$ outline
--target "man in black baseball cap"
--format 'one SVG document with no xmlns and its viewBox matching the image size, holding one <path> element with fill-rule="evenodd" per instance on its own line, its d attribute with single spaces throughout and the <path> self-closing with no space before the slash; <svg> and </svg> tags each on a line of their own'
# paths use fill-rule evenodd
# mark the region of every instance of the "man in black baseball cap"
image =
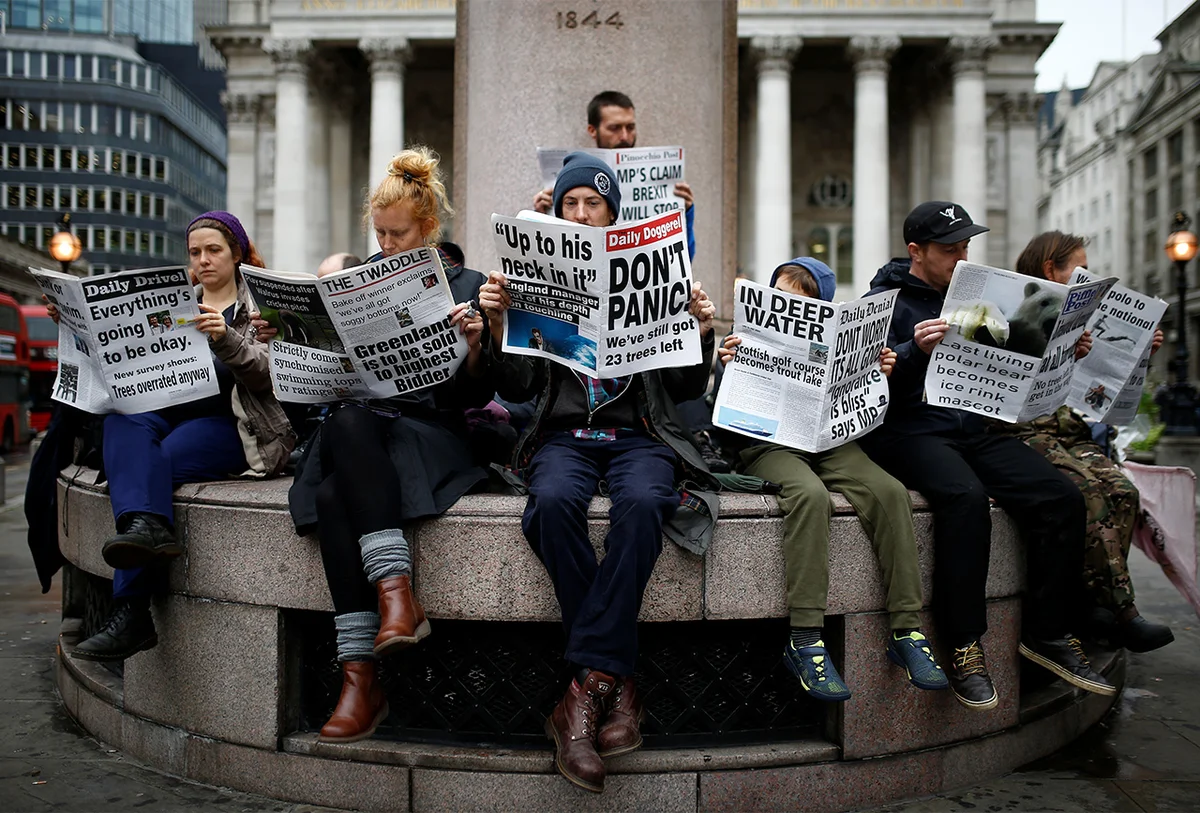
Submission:
<svg viewBox="0 0 1200 813">
<path fill-rule="evenodd" d="M 970 709 L 993 709 L 1000 701 L 987 669 L 981 640 L 987 629 L 986 585 L 990 552 L 990 496 L 1018 525 L 1028 556 L 1023 652 L 1029 649 L 1054 665 L 1051 671 L 1086 691 L 1111 695 L 1116 689 L 1093 670 L 1069 631 L 1083 605 L 1078 588 L 1083 561 L 1086 514 L 1083 496 L 1068 478 L 1016 437 L 987 433 L 980 415 L 925 402 L 924 389 L 932 351 L 949 329 L 939 314 L 957 262 L 967 260 L 970 238 L 986 231 L 959 205 L 945 200 L 921 203 L 905 219 L 903 231 L 908 257 L 891 261 L 877 272 L 870 294 L 899 291 L 887 342 L 898 357 L 889 379 L 890 401 L 883 425 L 860 440 L 860 446 L 884 469 L 928 500 L 934 516 L 935 561 L 933 607 L 940 638 L 953 648 L 947 675 L 956 698 Z M 964 394 L 978 385 L 963 379 Z"/>
</svg>

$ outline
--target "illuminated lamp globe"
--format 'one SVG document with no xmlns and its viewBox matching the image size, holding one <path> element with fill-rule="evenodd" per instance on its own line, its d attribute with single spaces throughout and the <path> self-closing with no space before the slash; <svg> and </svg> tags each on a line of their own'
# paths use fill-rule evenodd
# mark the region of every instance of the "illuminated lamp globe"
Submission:
<svg viewBox="0 0 1200 813">
<path fill-rule="evenodd" d="M 1187 262 L 1193 259 L 1197 253 L 1198 243 L 1197 236 L 1188 230 L 1180 230 L 1171 233 L 1165 246 L 1168 257 L 1173 261 L 1180 262 Z"/>
<path fill-rule="evenodd" d="M 52 257 L 59 262 L 65 264 L 71 263 L 78 259 L 82 252 L 82 243 L 78 236 L 68 231 L 60 231 L 52 235 L 49 246 L 49 251 Z M 1193 245 L 1195 239 L 1193 236 Z"/>
</svg>

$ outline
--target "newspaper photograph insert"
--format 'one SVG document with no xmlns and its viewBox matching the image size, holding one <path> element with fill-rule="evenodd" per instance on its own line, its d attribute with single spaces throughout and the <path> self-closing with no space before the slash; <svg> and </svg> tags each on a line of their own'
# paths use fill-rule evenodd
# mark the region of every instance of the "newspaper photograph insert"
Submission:
<svg viewBox="0 0 1200 813">
<path fill-rule="evenodd" d="M 890 393 L 879 363 L 898 292 L 894 291 L 837 305 L 815 298 L 793 294 L 745 280 L 736 281 L 734 332 L 741 340 L 734 357 L 726 367 L 714 407 L 714 424 L 731 431 L 809 452 L 826 451 L 869 432 L 883 421 Z"/>
<path fill-rule="evenodd" d="M 1107 278 L 1074 285 L 1064 285 L 996 268 L 958 261 L 948 288 L 941 313 L 950 328 L 932 352 L 925 381 L 927 403 L 968 411 L 1009 422 L 1023 422 L 1054 411 L 1066 401 L 1075 364 L 1075 347 L 1091 316 L 1116 279 Z"/>
<path fill-rule="evenodd" d="M 207 337 L 193 325 L 200 312 L 195 292 L 186 267 L 168 267 L 133 270 L 83 278 L 46 270 L 29 270 L 50 302 L 59 309 L 59 367 L 52 398 L 91 413 L 117 412 L 127 414 L 151 411 L 216 395 L 219 391 Z"/>
<path fill-rule="evenodd" d="M 595 378 L 616 377 L 653 369 L 694 365 L 702 361 L 698 324 L 690 312 L 692 280 L 683 213 L 678 211 L 645 220 L 603 228 L 583 225 L 526 211 L 514 217 L 492 214 L 494 239 L 512 305 L 505 311 L 503 352 L 547 358 Z"/>
<path fill-rule="evenodd" d="M 572 150 L 557 148 L 538 148 L 537 155 L 544 189 L 551 189 L 567 155 L 572 152 L 583 152 L 604 161 L 616 174 L 621 196 L 621 210 L 617 218 L 618 222 L 635 221 L 684 208 L 684 201 L 673 192 L 675 184 L 684 181 L 684 159 L 682 146 L 609 149 L 590 149 Z"/>
<path fill-rule="evenodd" d="M 263 318 L 280 332 L 270 342 L 272 378 L 277 397 L 284 402 L 316 403 L 355 398 L 384 398 L 415 391 L 451 379 L 466 356 L 468 346 L 457 325 L 451 325 L 449 314 L 455 303 L 438 253 L 425 247 L 319 277 L 241 266 L 251 295 Z"/>
</svg>

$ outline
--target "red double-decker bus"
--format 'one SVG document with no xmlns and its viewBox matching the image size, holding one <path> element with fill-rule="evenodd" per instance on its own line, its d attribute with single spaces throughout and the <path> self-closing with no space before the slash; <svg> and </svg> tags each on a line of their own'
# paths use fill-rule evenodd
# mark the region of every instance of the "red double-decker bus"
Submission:
<svg viewBox="0 0 1200 813">
<path fill-rule="evenodd" d="M 28 337 L 23 316 L 19 304 L 11 296 L 0 294 L 0 451 L 9 452 L 19 443 L 28 442 L 30 435 L 28 420 L 29 398 L 29 356 Z"/>
<path fill-rule="evenodd" d="M 29 357 L 29 392 L 30 400 L 29 427 L 35 434 L 44 431 L 48 426 L 53 408 L 52 395 L 57 372 L 58 336 L 58 327 L 49 316 L 45 305 L 22 305 L 20 309 L 23 316 L 28 339 Z"/>
</svg>

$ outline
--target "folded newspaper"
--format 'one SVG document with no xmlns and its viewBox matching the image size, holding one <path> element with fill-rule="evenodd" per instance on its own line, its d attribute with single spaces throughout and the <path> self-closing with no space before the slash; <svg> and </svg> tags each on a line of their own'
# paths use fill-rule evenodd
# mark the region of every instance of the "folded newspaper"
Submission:
<svg viewBox="0 0 1200 813">
<path fill-rule="evenodd" d="M 276 395 L 282 402 L 319 403 L 342 399 L 383 398 L 422 389 L 450 379 L 466 356 L 467 342 L 448 316 L 455 303 L 438 254 L 432 248 L 421 248 L 320 277 L 240 266 L 258 311 L 279 332 L 271 342 L 271 374 Z"/>
<path fill-rule="evenodd" d="M 1117 283 L 1100 302 L 1088 326 L 1094 340 L 1090 353 L 1077 363 L 1072 378 L 1067 404 L 1093 420 L 1115 425 L 1129 424 L 1137 413 L 1150 361 L 1150 349 L 1154 334 L 1168 307 L 1166 301 L 1139 293 Z M 1072 283 L 1095 281 L 1095 276 L 1077 268 L 1071 279 Z"/>
<path fill-rule="evenodd" d="M 618 221 L 634 221 L 684 208 L 684 201 L 674 194 L 674 185 L 684 180 L 684 160 L 682 146 L 611 149 L 592 149 L 572 150 L 557 148 L 538 148 L 537 155 L 544 188 L 551 189 L 568 153 L 577 151 L 586 153 L 605 162 L 616 174 L 622 203 Z"/>
<path fill-rule="evenodd" d="M 879 364 L 898 292 L 894 291 L 837 305 L 814 298 L 796 295 L 745 280 L 736 281 L 733 332 L 742 339 L 735 355 L 726 367 L 714 408 L 714 426 L 812 453 L 837 447 L 870 431 L 882 422 L 889 402 L 889 389 Z"/>
<path fill-rule="evenodd" d="M 1116 280 L 1110 277 L 1079 284 L 1065 285 L 1004 270 L 960 261 L 956 266 L 940 314 L 951 327 L 932 352 L 925 383 L 928 403 L 973 412 L 1008 422 L 1023 422 L 1054 411 L 1067 400 L 1075 367 L 1075 346 L 1095 311 Z"/>
<path fill-rule="evenodd" d="M 494 239 L 512 303 L 505 313 L 503 352 L 547 358 L 596 378 L 623 376 L 653 369 L 694 365 L 702 361 L 698 324 L 690 312 L 692 281 L 683 211 L 605 228 L 586 226 L 524 210 L 516 218 L 492 214 Z"/>
<path fill-rule="evenodd" d="M 200 313 L 196 295 L 186 267 L 167 267 L 133 270 L 83 278 L 43 269 L 28 269 L 48 300 L 57 307 L 60 316 L 59 329 L 58 371 L 52 395 L 53 399 L 91 413 L 142 413 L 219 394 L 208 338 L 193 325 Z"/>
</svg>

